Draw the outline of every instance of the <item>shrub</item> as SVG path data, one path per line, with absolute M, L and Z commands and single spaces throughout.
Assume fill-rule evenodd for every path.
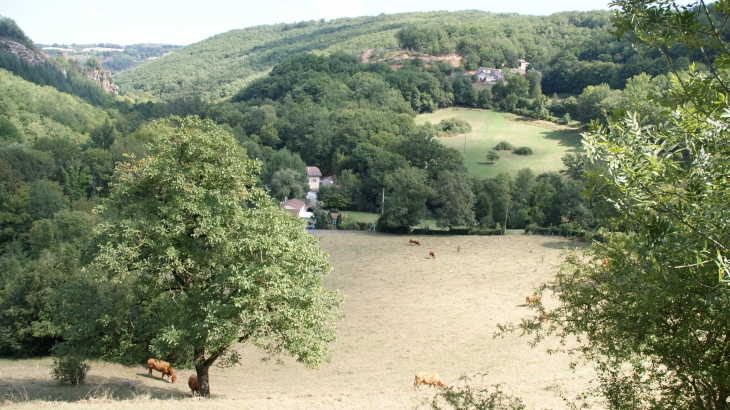
M 59 384 L 69 384 L 74 385 L 78 384 L 82 381 L 81 376 L 81 366 L 85 367 L 86 371 L 90 370 L 90 366 L 77 357 L 73 356 L 66 356 L 68 357 L 53 358 L 53 367 L 51 373 L 53 378 L 58 381 Z
M 493 148 L 495 151 L 504 150 L 513 150 L 514 148 L 515 147 L 511 144 L 505 141 L 502 141 L 493 147 Z
M 455 135 L 467 133 L 472 131 L 471 125 L 464 119 L 460 117 L 452 117 L 452 118 L 441 120 L 436 129 L 440 129 L 443 134 L 451 135 Z
M 492 163 L 501 157 L 499 155 L 495 150 L 489 150 L 486 155 L 487 162 L 488 161 Z
M 508 410 L 522 410 L 526 408 L 524 402 L 519 398 L 503 391 L 499 384 L 489 385 L 480 384 L 475 386 L 470 385 L 471 380 L 466 376 L 462 376 L 455 384 L 449 385 L 439 391 L 428 404 L 428 408 L 435 410 L 460 409 Z
M 532 155 L 533 153 L 533 151 L 528 147 L 520 147 L 518 148 L 517 148 L 512 151 L 514 154 L 521 155 Z

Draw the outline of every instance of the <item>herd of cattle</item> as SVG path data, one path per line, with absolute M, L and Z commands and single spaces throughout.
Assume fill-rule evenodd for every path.
M 168 362 L 152 358 L 147 361 L 147 367 L 149 370 L 149 376 L 153 376 L 153 370 L 161 372 L 161 381 L 166 375 L 171 383 L 176 383 L 177 377 L 174 370 Z M 420 388 L 420 385 L 428 385 L 434 387 L 443 387 L 447 386 L 437 373 L 429 372 L 420 372 L 415 374 L 414 389 Z M 191 374 L 188 379 L 188 385 L 191 390 L 191 395 L 194 397 L 196 393 L 200 395 L 197 375 Z M 531 294 L 526 297 L 526 304 L 537 303 L 540 299 L 537 295 Z M 418 239 L 409 239 L 409 245 L 421 245 Z M 543 312 L 539 318 L 545 322 L 548 318 Z M 429 251 L 429 258 L 436 259 L 434 251 Z

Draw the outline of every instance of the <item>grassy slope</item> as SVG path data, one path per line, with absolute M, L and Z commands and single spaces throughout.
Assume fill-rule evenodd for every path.
M 69 138 L 79 141 L 85 140 L 89 131 L 94 127 L 101 124 L 108 117 L 106 112 L 101 108 L 92 106 L 78 97 L 63 93 L 50 86 L 39 86 L 25 80 L 5 70 L 0 69 L 0 115 L 8 119 L 21 134 L 24 142 L 34 142 L 36 138 L 43 136 L 58 138 Z
M 537 174 L 549 171 L 558 171 L 563 168 L 561 158 L 565 153 L 579 150 L 581 146 L 581 137 L 577 130 L 542 122 L 529 123 L 524 121 L 515 121 L 516 116 L 498 111 L 457 108 L 449 108 L 429 114 L 420 115 L 415 119 L 419 125 L 428 121 L 435 124 L 443 119 L 459 116 L 468 121 L 472 127 L 472 133 L 453 137 L 444 137 L 439 139 L 443 144 L 465 153 L 465 161 L 470 175 L 482 179 L 492 177 L 501 172 L 513 174 L 520 169 L 529 167 Z M 507 141 L 516 147 L 525 146 L 532 148 L 534 155 L 528 156 L 515 155 L 507 151 L 499 151 L 500 157 L 494 164 L 487 164 L 485 154 L 500 141 Z M 464 152 L 465 141 L 467 146 Z
M 117 396 L 130 397 L 130 391 L 121 383 L 130 380 L 142 394 L 135 399 L 121 401 L 95 400 L 93 408 L 100 410 L 143 408 L 170 409 L 414 409 L 422 400 L 436 394 L 433 388 L 413 389 L 413 374 L 419 371 L 436 371 L 450 384 L 463 374 L 487 373 L 484 384 L 501 383 L 505 390 L 522 398 L 529 409 L 541 408 L 564 409 L 566 405 L 547 387 L 556 383 L 566 389 L 566 397 L 573 398 L 586 386 L 592 375 L 591 370 L 579 365 L 575 373 L 569 369 L 570 358 L 563 354 L 548 355 L 545 348 L 556 345 L 552 336 L 536 348 L 529 348 L 529 338 L 512 334 L 502 338 L 492 338 L 498 323 L 515 322 L 532 314 L 523 304 L 535 285 L 551 278 L 563 247 L 571 243 L 554 237 L 515 235 L 488 237 L 417 237 L 423 246 L 408 246 L 408 236 L 330 231 L 316 233 L 321 245 L 330 255 L 333 271 L 325 280 L 326 288 L 340 290 L 346 297 L 336 343 L 332 347 L 332 361 L 313 371 L 285 357 L 282 365 L 261 362 L 262 352 L 250 347 L 243 349 L 242 365 L 229 369 L 211 368 L 211 390 L 214 397 L 208 401 L 190 400 L 186 380 L 191 370 L 178 369 L 178 382 L 174 384 L 150 378 L 142 367 L 129 368 L 93 362 L 86 386 L 59 387 L 49 378 L 50 359 L 1 360 L 0 394 L 13 391 L 40 400 L 16 407 L 23 408 L 73 408 L 79 398 L 103 396 L 106 391 L 115 391 Z M 558 303 L 554 296 L 546 294 L 543 301 L 551 308 Z M 435 251 L 437 260 L 428 259 L 428 250 Z M 149 395 L 168 400 L 151 400 Z

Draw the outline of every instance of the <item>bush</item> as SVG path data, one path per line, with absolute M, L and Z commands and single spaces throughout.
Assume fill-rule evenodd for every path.
M 528 147 L 520 147 L 518 148 L 517 148 L 512 151 L 514 154 L 521 155 L 532 155 L 533 153 L 533 151 Z
M 439 391 L 429 404 L 429 408 L 435 410 L 458 409 L 510 410 L 522 410 L 526 408 L 525 404 L 521 399 L 503 391 L 499 384 L 491 385 L 484 385 L 482 384 L 475 386 L 470 385 L 471 380 L 466 376 L 462 376 L 455 385 L 448 385 Z
M 437 127 L 443 134 L 450 135 L 455 135 L 467 133 L 472 131 L 471 125 L 464 119 L 460 117 L 452 117 L 452 118 L 441 120 Z
M 90 371 L 90 366 L 77 357 L 71 356 L 66 357 L 53 358 L 53 367 L 51 372 L 53 379 L 57 380 L 59 384 L 68 384 L 75 385 L 83 382 L 86 372 Z M 82 367 L 85 367 L 84 376 L 82 378 Z
M 486 160 L 492 163 L 493 163 L 498 159 L 500 158 L 499 154 L 494 150 L 489 150 L 486 155 Z
M 497 151 L 502 150 L 513 150 L 514 148 L 515 147 L 511 144 L 505 141 L 502 141 L 493 147 L 493 150 Z

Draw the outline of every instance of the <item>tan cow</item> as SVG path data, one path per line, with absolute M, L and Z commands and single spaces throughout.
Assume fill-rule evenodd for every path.
M 166 374 L 171 381 L 171 383 L 175 383 L 177 378 L 173 369 L 168 362 L 150 358 L 147 362 L 147 367 L 149 370 L 149 376 L 153 376 L 152 373 L 153 369 L 162 373 L 161 378 L 163 381 Z
M 432 259 L 436 259 L 435 254 L 433 251 L 429 251 L 429 257 L 434 258 Z
M 409 242 L 409 244 L 414 244 L 420 246 L 420 244 L 419 240 L 415 239 L 410 239 Z
M 533 294 L 526 296 L 526 304 L 538 302 L 540 299 L 539 297 Z
M 431 372 L 420 372 L 415 374 L 414 389 L 418 388 L 421 384 L 425 384 L 434 387 L 445 387 L 446 385 L 443 381 L 438 374 Z

